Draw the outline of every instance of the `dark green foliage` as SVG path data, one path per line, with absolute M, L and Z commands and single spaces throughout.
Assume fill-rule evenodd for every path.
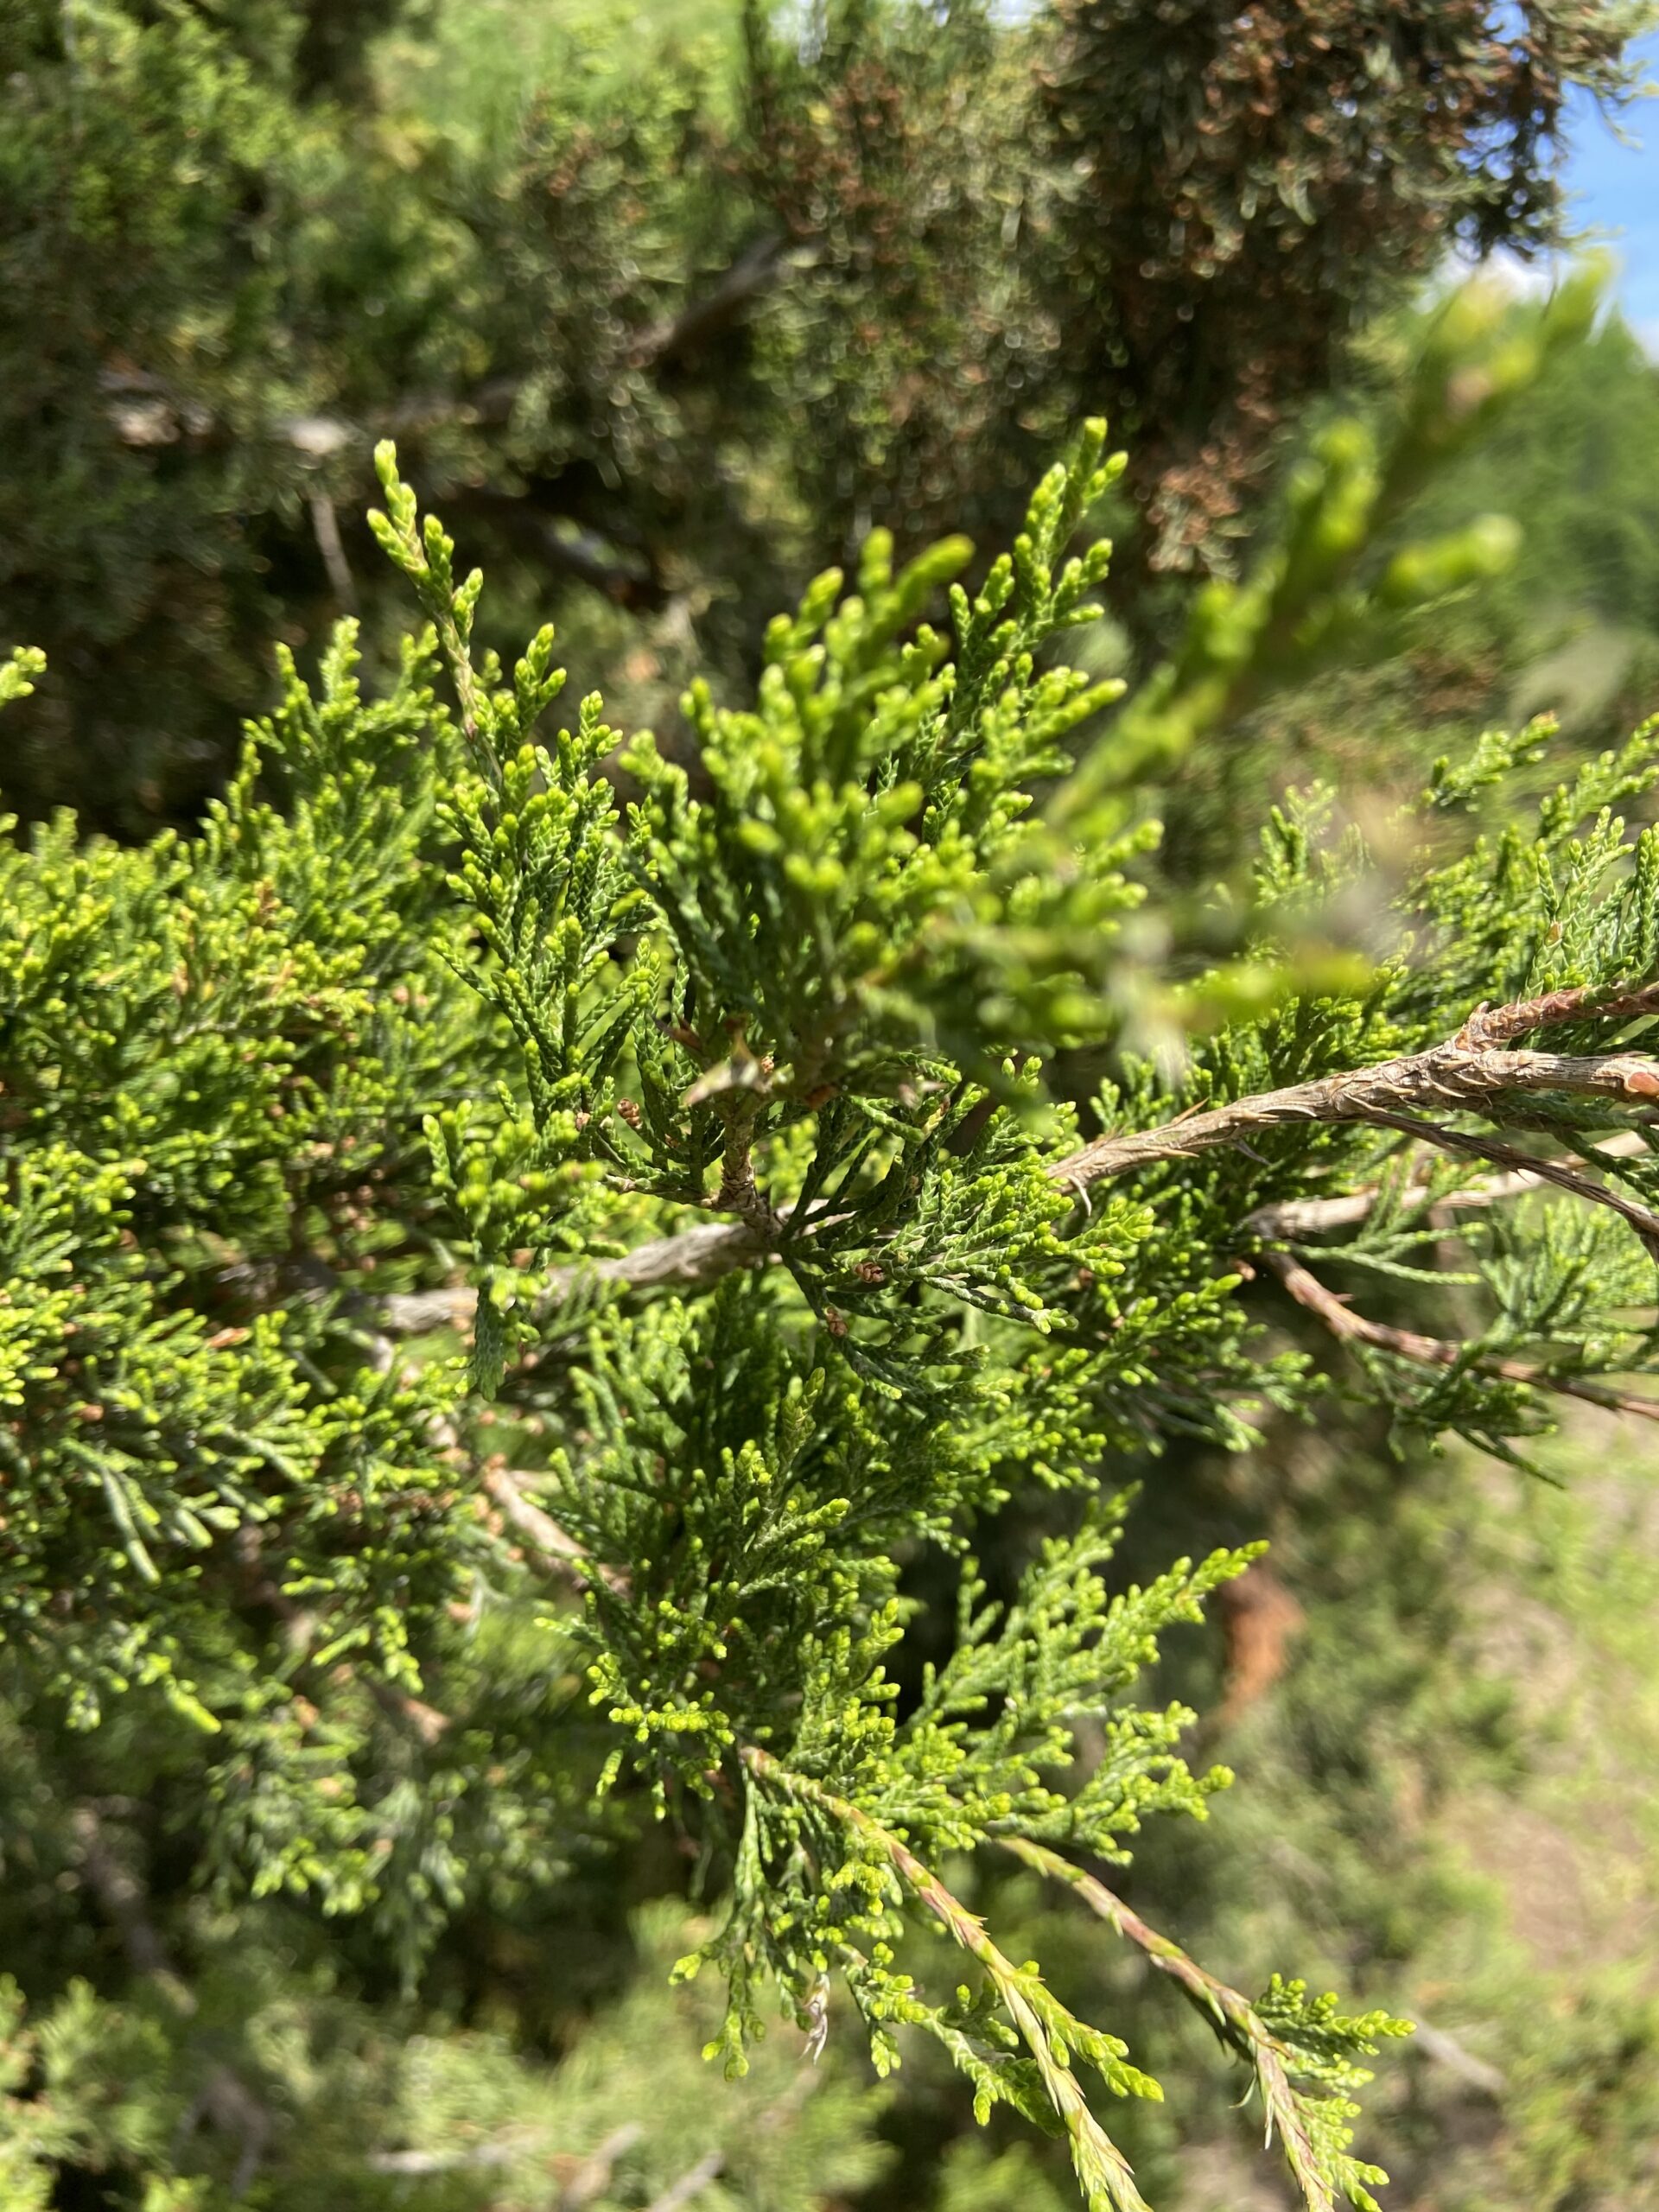
M 1433 269 L 1453 238 L 1478 252 L 1550 244 L 1559 237 L 1564 200 L 1555 149 L 1568 85 L 1608 98 L 1629 86 L 1624 48 L 1642 19 L 1636 8 L 1556 0 L 1500 10 L 1485 0 L 1448 0 L 1428 10 L 1355 0 L 1234 7 L 1224 0 L 1056 0 L 1057 40 L 1044 69 L 1049 127 L 1073 175 L 1060 188 L 1058 226 L 1070 314 L 1087 323 L 1097 394 L 1131 437 L 1149 520 L 1153 567 L 1186 567 L 1249 526 L 1246 509 L 1287 406 L 1328 389 L 1357 323 Z

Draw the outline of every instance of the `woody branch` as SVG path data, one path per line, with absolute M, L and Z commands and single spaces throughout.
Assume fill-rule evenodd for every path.
M 1604 1100 L 1611 1107 L 1648 1109 L 1659 1103 L 1659 1059 L 1642 1053 L 1571 1054 L 1513 1047 L 1514 1039 L 1573 1020 L 1619 1023 L 1659 1013 L 1659 982 L 1615 994 L 1569 990 L 1475 1013 L 1451 1039 L 1418 1053 L 1251 1096 L 1146 1130 L 1107 1134 L 1049 1166 L 1052 1180 L 1082 1197 L 1092 1185 L 1171 1161 L 1242 1145 L 1282 1127 L 1360 1125 L 1395 1130 L 1432 1147 L 1484 1160 L 1504 1170 L 1504 1179 L 1490 1179 L 1489 1199 L 1545 1183 L 1616 1211 L 1659 1256 L 1659 1216 L 1586 1173 L 1583 1165 L 1535 1157 L 1492 1137 L 1446 1126 L 1436 1116 L 1472 1115 L 1499 1124 L 1524 1119 L 1526 1098 L 1549 1095 Z M 620 1257 L 557 1269 L 548 1276 L 537 1310 L 549 1318 L 578 1284 L 609 1285 L 629 1291 L 706 1288 L 735 1268 L 762 1262 L 774 1255 L 777 1235 L 744 1220 L 700 1225 L 678 1236 L 652 1241 Z M 386 1298 L 378 1309 L 381 1325 L 392 1334 L 413 1334 L 441 1325 L 465 1326 L 476 1306 L 475 1293 L 465 1286 Z M 1243 1224 L 1263 1236 L 1287 1233 L 1264 1208 Z M 1332 1201 L 1345 1212 L 1352 1200 Z

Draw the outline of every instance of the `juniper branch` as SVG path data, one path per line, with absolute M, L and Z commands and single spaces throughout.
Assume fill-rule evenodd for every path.
M 538 1319 L 550 1317 L 579 1284 L 616 1287 L 632 1292 L 667 1289 L 690 1292 L 710 1287 L 734 1268 L 767 1257 L 766 1243 L 747 1221 L 704 1224 L 677 1235 L 645 1243 L 621 1256 L 559 1268 L 550 1274 L 537 1305 Z M 388 1295 L 377 1308 L 385 1328 L 398 1337 L 422 1334 L 441 1327 L 466 1328 L 476 1308 L 476 1292 L 468 1285 Z
M 1472 1113 L 1497 1120 L 1496 1107 L 1513 1093 L 1603 1097 L 1637 1106 L 1659 1100 L 1659 1061 L 1640 1054 L 1573 1056 L 1489 1047 L 1470 1040 L 1468 1029 L 1423 1052 L 1242 1099 L 1153 1129 L 1103 1136 L 1053 1166 L 1054 1179 L 1077 1189 L 1151 1165 L 1245 1142 L 1271 1128 L 1283 1126 L 1361 1124 L 1399 1128 L 1431 1144 L 1471 1152 L 1560 1182 L 1573 1172 L 1418 1118 L 1425 1111 Z
M 1460 1033 L 1460 1040 L 1471 1049 L 1506 1045 L 1524 1033 L 1586 1018 L 1625 1021 L 1659 1014 L 1659 981 L 1626 989 L 1599 990 L 1588 986 L 1569 988 L 1494 1008 L 1482 1005 L 1470 1017 Z
M 1484 1160 L 1516 1173 L 1527 1173 L 1580 1198 L 1608 1207 L 1624 1219 L 1655 1259 L 1659 1261 L 1659 1215 L 1603 1184 L 1592 1180 L 1577 1167 L 1559 1160 L 1537 1158 L 1503 1141 L 1426 1122 L 1414 1116 L 1377 1110 L 1363 1117 L 1373 1126 L 1389 1128 L 1445 1150 Z
M 1334 1230 L 1359 1226 L 1368 1220 L 1385 1197 L 1383 1185 L 1374 1184 L 1328 1198 L 1287 1199 L 1258 1208 L 1245 1218 L 1244 1228 L 1261 1239 L 1295 1242 Z M 1408 1183 L 1389 1193 L 1402 1208 L 1431 1206 L 1435 1214 L 1479 1211 L 1548 1185 L 1540 1163 L 1488 1177 L 1444 1192 L 1431 1189 L 1427 1156 L 1419 1160 Z M 1642 1156 L 1650 1147 L 1639 1130 L 1627 1129 L 1615 1133 L 1584 1157 L 1590 1166 L 1603 1161 L 1615 1169 L 1619 1160 Z M 1570 1167 L 1575 1163 L 1559 1161 L 1554 1164 Z
M 518 2162 L 537 2146 L 534 2137 L 486 2143 L 445 2151 L 404 2150 L 372 2153 L 366 2161 L 371 2171 L 408 2178 L 423 2178 L 439 2174 L 506 2166 Z
M 639 2122 L 626 2122 L 608 2134 L 585 2159 L 565 2186 L 560 2201 L 562 2212 L 575 2212 L 608 2189 L 614 2166 L 622 2155 L 644 2138 L 645 2129 Z
M 1659 1251 L 1659 1217 L 1579 1169 L 1423 1118 L 1426 1112 L 1475 1114 L 1499 1122 L 1504 1100 L 1521 1095 L 1591 1097 L 1641 1108 L 1659 1101 L 1659 1060 L 1639 1053 L 1568 1056 L 1485 1042 L 1574 1019 L 1630 1020 L 1659 1007 L 1659 985 L 1595 998 L 1577 991 L 1475 1013 L 1451 1039 L 1420 1053 L 1240 1099 L 1147 1129 L 1105 1135 L 1050 1166 L 1051 1179 L 1081 1196 L 1093 1184 L 1212 1150 L 1246 1144 L 1275 1127 L 1363 1125 L 1395 1129 L 1428 1146 L 1488 1160 L 1505 1170 L 1507 1179 L 1490 1179 L 1478 1201 L 1454 1195 L 1448 1204 L 1487 1203 L 1547 1183 L 1618 1211 L 1652 1250 Z M 709 1287 L 733 1269 L 772 1257 L 772 1241 L 748 1218 L 702 1225 L 616 1257 L 560 1268 L 549 1275 L 538 1301 L 538 1318 L 547 1319 L 578 1284 L 613 1287 L 631 1294 L 667 1287 L 690 1291 Z M 389 1297 L 378 1308 L 385 1328 L 396 1334 L 412 1334 L 439 1326 L 465 1327 L 476 1306 L 476 1293 L 462 1286 Z M 1265 1211 L 1246 1224 L 1263 1235 L 1299 1233 L 1362 1218 L 1375 1199 L 1355 1197 L 1297 1202 L 1277 1216 Z
M 1339 1229 L 1359 1226 L 1369 1219 L 1385 1197 L 1383 1186 L 1374 1184 L 1328 1198 L 1286 1199 L 1259 1208 L 1245 1217 L 1244 1229 L 1261 1239 L 1296 1242 Z M 1505 1200 L 1548 1186 L 1548 1179 L 1534 1168 L 1495 1174 L 1448 1191 L 1432 1192 L 1424 1160 L 1405 1186 L 1392 1194 L 1402 1208 L 1414 1210 L 1429 1205 L 1435 1214 L 1483 1211 Z M 1621 1148 L 1616 1141 L 1599 1149 L 1611 1159 Z M 1628 1152 L 1646 1149 L 1638 1141 Z
M 718 2177 L 725 2165 L 724 2154 L 717 2150 L 706 2154 L 672 2183 L 653 2200 L 647 2212 L 682 2212 Z
M 1287 1199 L 1258 1208 L 1244 1218 L 1243 1229 L 1264 1241 L 1281 1239 L 1294 1242 L 1366 1223 L 1385 1196 L 1382 1185 L 1370 1185 L 1329 1198 Z M 1547 1179 L 1531 1169 L 1485 1177 L 1452 1191 L 1431 1194 L 1427 1173 L 1419 1172 L 1398 1195 L 1399 1203 L 1411 1210 L 1432 1203 L 1435 1212 L 1477 1211 L 1545 1186 Z
M 544 2139 L 537 2132 L 520 2134 L 445 2150 L 402 2150 L 372 2153 L 366 2163 L 372 2171 L 410 2179 L 459 2171 L 512 2165 L 541 2152 Z M 614 2130 L 582 2161 L 557 2197 L 562 2212 L 575 2212 L 607 2187 L 617 2158 L 642 2139 L 645 2130 L 638 2122 L 629 2122 Z

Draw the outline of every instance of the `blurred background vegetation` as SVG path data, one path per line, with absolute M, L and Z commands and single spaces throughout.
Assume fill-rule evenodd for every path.
M 1385 423 L 1401 410 L 1452 257 L 1552 255 L 1569 235 L 1563 118 L 1629 92 L 1643 10 L 1586 1 L 1053 0 L 1022 10 L 869 0 L 783 8 L 701 0 L 0 0 L 0 641 L 43 645 L 50 672 L 0 735 L 0 795 L 27 819 L 73 804 L 86 827 L 130 838 L 194 818 L 271 690 L 275 639 L 308 662 L 342 611 L 385 652 L 400 616 L 362 524 L 381 435 L 491 576 L 494 620 L 553 613 L 577 684 L 603 689 L 612 721 L 672 736 L 690 673 L 741 682 L 770 614 L 878 524 L 910 546 L 959 528 L 989 544 L 1079 415 L 1103 406 L 1128 448 L 1112 619 L 1087 645 L 1101 667 L 1149 665 L 1206 579 L 1235 575 L 1281 529 L 1297 455 L 1337 414 Z M 1206 1829 L 1145 1839 L 1130 1893 L 1155 1923 L 1174 1901 L 1194 1950 L 1245 1987 L 1289 1956 L 1427 2026 L 1373 2103 L 1395 2203 L 1447 2212 L 1634 2212 L 1659 2200 L 1658 1519 L 1651 1450 L 1585 1408 L 1527 1473 L 1389 1433 L 1336 1390 L 1319 1433 L 1287 1432 L 1249 1459 L 1197 1452 L 1149 1465 L 1133 1541 L 1148 1560 L 1266 1531 L 1274 1549 L 1169 1687 L 1207 1713 L 1205 1751 L 1274 1785 L 1224 1802 Z M 1230 874 L 1272 796 L 1323 777 L 1345 811 L 1379 821 L 1434 756 L 1491 724 L 1555 713 L 1554 753 L 1600 747 L 1659 700 L 1659 373 L 1612 308 L 1558 348 L 1498 419 L 1410 486 L 1369 559 L 1501 512 L 1520 524 L 1508 563 L 1227 719 L 1169 790 L 1168 883 L 1192 891 Z M 474 2055 L 441 2088 L 465 2104 L 510 2064 L 543 2068 L 550 2115 L 728 2096 L 665 2024 L 660 1955 L 683 1946 L 670 1860 L 655 1904 L 595 1889 L 585 1936 L 433 1966 Z M 1043 2212 L 1070 2202 L 1062 2162 L 973 2133 L 924 2056 L 878 2094 L 845 2064 L 813 2077 L 812 2124 L 758 2136 L 746 2117 L 798 2094 L 780 2050 L 775 2076 L 717 2123 L 731 2140 L 707 2205 Z M 1139 2107 L 1122 2131 L 1152 2200 L 1177 2212 L 1245 2212 L 1287 2202 L 1217 2087 L 1201 2031 L 1103 1932 L 1041 1914 L 1031 1894 L 1031 1942 L 1167 2082 L 1181 2131 Z M 387 2199 L 425 2207 L 512 2200 L 408 2176 Z M 26 1887 L 0 1909 L 18 1973 L 35 1964 Z M 372 2002 L 372 1968 L 345 1958 L 330 2003 Z M 1518 293 L 1482 312 L 1523 346 L 1533 311 Z M 352 2093 L 435 2096 L 391 2063 Z

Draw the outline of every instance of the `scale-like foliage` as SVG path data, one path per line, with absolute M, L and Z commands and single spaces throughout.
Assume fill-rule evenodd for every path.
M 1248 1447 L 1254 1408 L 1306 1404 L 1319 1371 L 1266 1331 L 1265 1277 L 1352 1343 L 1406 1420 L 1514 1450 L 1556 1389 L 1619 1399 L 1599 1376 L 1649 1366 L 1654 1182 L 1656 861 L 1612 814 L 1654 779 L 1650 731 L 1545 802 L 1535 835 L 1448 849 L 1446 832 L 1516 749 L 1495 740 L 1427 794 L 1433 849 L 1403 895 L 1410 935 L 1370 963 L 1275 950 L 1367 866 L 1353 839 L 1327 849 L 1314 800 L 1274 815 L 1238 959 L 1173 984 L 1116 938 L 1147 843 L 1125 773 L 1152 715 L 1194 729 L 1285 662 L 1281 621 L 1187 655 L 1077 769 L 1080 728 L 1116 695 L 1057 664 L 1107 562 L 1069 549 L 1114 474 L 1093 425 L 974 594 L 955 543 L 898 572 L 878 537 L 851 592 L 832 571 L 773 630 L 752 707 L 691 696 L 692 759 L 617 740 L 591 698 L 556 738 L 537 734 L 561 682 L 544 629 L 509 674 L 471 642 L 480 588 L 383 452 L 379 537 L 429 617 L 385 699 L 365 699 L 343 630 L 314 696 L 295 676 L 200 835 L 122 853 L 54 826 L 4 855 L 0 999 L 0 1611 L 7 1722 L 31 1786 L 8 1808 L 6 1849 L 46 1869 L 71 1854 L 123 1938 L 145 2003 L 106 2022 L 162 2088 L 50 2154 L 149 2170 L 161 2203 L 215 2205 L 268 2160 L 304 2172 L 260 2088 L 304 2106 L 251 1994 L 221 2023 L 222 2070 L 200 2093 L 226 2147 L 187 2176 L 157 2120 L 212 2044 L 130 1868 L 135 1842 L 188 1838 L 179 1939 L 210 1961 L 226 1928 L 349 1923 L 416 2003 L 450 1931 L 565 1910 L 603 1854 L 649 1854 L 654 1815 L 694 1856 L 712 1919 L 681 1968 L 724 1980 L 709 2048 L 741 2072 L 772 1996 L 818 2050 L 842 1984 L 885 2069 L 916 2031 L 963 2071 L 982 2117 L 1002 2103 L 1064 2139 L 1090 2212 L 1143 2201 L 1091 2098 L 1159 2095 L 1125 2045 L 1002 1949 L 939 1871 L 967 1853 L 1014 1854 L 1067 1882 L 1129 1857 L 1147 1820 L 1205 1815 L 1228 1774 L 1185 1763 L 1186 1708 L 1147 1701 L 1147 1670 L 1253 1547 L 1117 1586 L 1116 1456 L 1190 1434 Z M 1349 2149 L 1359 2060 L 1398 2024 L 1278 1982 L 1256 2006 L 1084 1890 L 1201 2003 L 1252 2073 L 1307 2203 L 1366 2205 L 1376 2172 Z M 1353 594 L 1352 457 L 1333 447 L 1306 488 L 1298 537 L 1247 605 L 1363 613 Z M 1361 1317 L 1313 1274 L 1319 1255 L 1428 1305 L 1484 1285 L 1480 1325 L 1455 1343 Z M 3 2045 L 16 2081 L 78 2082 L 102 2000 L 60 1988 Z M 1001 1507 L 1046 1496 L 1055 1530 L 994 1593 L 974 1556 Z M 1054 1079 L 1071 1046 L 1115 1047 L 1118 1073 L 1084 1127 Z M 1134 1059 L 1124 1009 L 1155 998 L 1190 1024 L 1182 1062 Z M 906 1943 L 919 1921 L 960 1948 L 963 1986 L 925 1993 Z M 439 2172 L 422 2145 L 364 2142 L 365 2176 Z M 487 2165 L 512 2162 L 519 2120 L 506 2088 Z M 1469 1267 L 1444 1266 L 1446 1215 L 1466 1221 Z

